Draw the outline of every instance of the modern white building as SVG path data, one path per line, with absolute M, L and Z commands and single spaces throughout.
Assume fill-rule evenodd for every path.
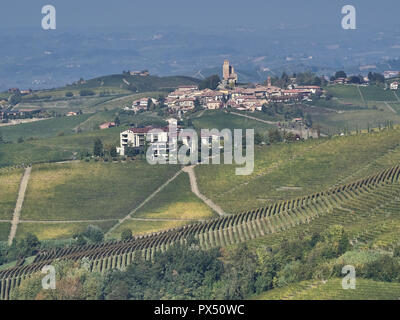
M 132 128 L 127 130 L 120 133 L 120 146 L 117 150 L 118 155 L 126 155 L 126 147 L 139 148 L 144 148 L 147 142 L 155 146 L 155 154 L 161 154 L 167 149 L 168 145 L 168 128 L 155 128 L 151 126 L 141 128 Z M 152 132 L 156 129 L 158 129 L 158 133 Z
M 398 90 L 399 86 L 399 82 L 395 81 L 390 84 L 390 89 L 393 90 Z

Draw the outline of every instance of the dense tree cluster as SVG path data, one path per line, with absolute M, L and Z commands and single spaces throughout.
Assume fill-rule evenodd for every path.
M 208 89 L 215 90 L 218 86 L 221 81 L 219 76 L 217 75 L 213 75 L 206 78 L 200 82 L 199 87 L 198 85 L 199 90 L 202 90 L 208 88 Z

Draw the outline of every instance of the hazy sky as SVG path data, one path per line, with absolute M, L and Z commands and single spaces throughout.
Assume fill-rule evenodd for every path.
M 287 0 L 281 1 L 259 0 L 144 0 L 144 1 L 129 0 L 2 0 L 2 15 L 0 21 L 0 32 L 8 28 L 28 27 L 33 31 L 41 31 L 41 7 L 48 4 L 55 5 L 57 12 L 57 30 L 66 31 L 77 29 L 82 31 L 86 29 L 99 27 L 126 30 L 140 26 L 174 26 L 193 27 L 199 30 L 205 26 L 246 26 L 260 28 L 269 28 L 281 25 L 292 26 L 315 25 L 323 25 L 334 28 L 340 28 L 341 12 L 342 5 L 351 4 L 356 7 L 358 28 L 367 28 L 371 26 L 380 26 L 385 27 L 398 25 L 400 8 L 400 0 L 301 0 Z

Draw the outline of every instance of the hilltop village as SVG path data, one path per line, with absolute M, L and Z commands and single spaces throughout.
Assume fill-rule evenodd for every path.
M 298 102 L 304 100 L 310 100 L 311 94 L 322 94 L 323 91 L 321 87 L 312 85 L 302 86 L 296 84 L 295 79 L 291 79 L 291 82 L 286 89 L 273 85 L 269 76 L 266 84 L 248 84 L 242 85 L 238 83 L 238 76 L 234 71 L 234 67 L 225 59 L 222 72 L 223 78 L 214 89 L 208 88 L 200 89 L 200 86 L 192 85 L 179 86 L 176 90 L 168 94 L 164 102 L 166 106 L 176 113 L 184 113 L 198 107 L 212 110 L 226 108 L 233 108 L 242 111 L 249 111 L 253 112 L 257 110 L 261 111 L 263 105 L 273 103 L 285 103 Z M 135 112 L 148 109 L 149 98 L 143 98 L 133 102 L 132 108 Z M 150 99 L 154 104 L 158 104 L 158 100 Z

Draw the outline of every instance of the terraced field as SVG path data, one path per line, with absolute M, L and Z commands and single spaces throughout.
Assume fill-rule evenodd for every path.
M 365 134 L 343 137 L 337 137 L 330 140 L 326 139 L 310 140 L 301 143 L 291 144 L 281 144 L 256 148 L 254 173 L 248 176 L 236 176 L 234 171 L 235 165 L 200 165 L 195 168 L 200 191 L 227 212 L 231 213 L 252 208 L 256 208 L 276 201 L 304 195 L 328 188 L 333 185 L 353 181 L 362 177 L 396 164 L 400 156 L 400 130 L 392 130 L 371 134 Z
M 335 279 L 331 279 L 326 282 L 318 281 L 304 281 L 294 285 L 290 285 L 287 287 L 270 290 L 254 298 L 260 300 L 398 300 L 400 297 L 400 283 L 381 282 L 359 278 L 356 279 L 356 289 L 350 289 L 344 290 L 341 283 L 342 279 L 336 278 Z
M 325 230 L 327 226 L 340 223 L 354 236 L 354 241 L 369 241 L 361 238 L 360 231 L 364 228 L 366 220 L 371 223 L 375 220 L 390 219 L 399 221 L 400 213 L 400 185 L 399 181 L 400 173 L 400 166 L 396 166 L 369 177 L 344 185 L 309 195 L 275 203 L 269 206 L 235 215 L 218 218 L 202 223 L 193 224 L 154 234 L 136 238 L 123 242 L 115 242 L 45 251 L 37 255 L 33 263 L 24 266 L 20 266 L 0 272 L 1 285 L 0 292 L 0 297 L 7 299 L 11 288 L 17 285 L 22 277 L 40 270 L 45 265 L 58 258 L 77 260 L 86 257 L 92 260 L 91 268 L 96 270 L 103 271 L 113 268 L 120 268 L 130 264 L 138 253 L 150 260 L 156 250 L 164 250 L 172 243 L 183 241 L 188 237 L 193 236 L 199 239 L 200 246 L 206 248 L 229 245 L 258 238 L 270 245 L 281 241 L 282 237 L 287 238 L 294 237 L 300 233 L 307 234 L 316 231 Z M 398 238 L 393 238 L 386 246 L 390 246 L 398 242 Z

